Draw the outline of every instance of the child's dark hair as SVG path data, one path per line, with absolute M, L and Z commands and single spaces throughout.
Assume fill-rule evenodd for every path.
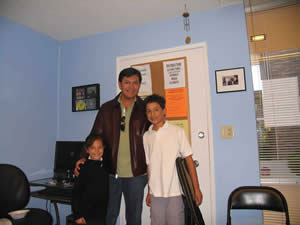
M 84 148 L 86 152 L 88 148 L 92 146 L 95 140 L 101 140 L 101 141 L 103 145 L 104 146 L 105 146 L 105 142 L 103 136 L 101 135 L 90 134 L 86 139 L 84 144 Z
M 151 94 L 153 95 L 147 96 L 144 100 L 145 106 L 147 106 L 147 104 L 151 103 L 155 103 L 159 104 L 162 109 L 165 109 L 165 98 L 161 96 L 156 94 Z

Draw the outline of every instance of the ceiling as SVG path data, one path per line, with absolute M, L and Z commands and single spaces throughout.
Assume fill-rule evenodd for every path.
M 149 0 L 59 0 L 0 0 L 0 15 L 17 23 L 25 26 L 33 30 L 44 34 L 56 40 L 68 40 L 94 34 L 106 32 L 132 26 L 181 16 L 184 10 L 184 5 L 187 4 L 187 10 L 191 13 L 196 13 L 205 10 L 220 8 L 233 4 L 242 2 L 242 0 Z
M 44 34 L 56 40 L 60 41 L 73 39 L 99 33 L 107 32 L 127 27 L 181 16 L 184 11 L 184 5 L 186 4 L 188 10 L 191 14 L 206 10 L 219 8 L 238 3 L 244 2 L 247 11 L 254 11 L 283 6 L 283 5 L 299 3 L 300 0 L 206 0 L 0 0 L 0 15 L 17 23 L 25 26 L 33 30 Z

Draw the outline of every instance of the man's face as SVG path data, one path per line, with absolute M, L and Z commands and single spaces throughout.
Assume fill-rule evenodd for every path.
M 122 94 L 124 97 L 129 99 L 134 98 L 136 97 L 139 91 L 140 86 L 141 84 L 137 75 L 135 75 L 128 77 L 124 77 L 122 81 L 123 82 L 119 82 L 119 87 L 122 92 Z

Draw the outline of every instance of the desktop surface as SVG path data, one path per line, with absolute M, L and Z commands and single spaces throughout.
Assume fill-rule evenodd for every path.
M 32 191 L 31 194 L 32 197 L 41 198 L 41 199 L 50 200 L 53 202 L 61 203 L 66 204 L 71 204 L 73 183 L 53 183 L 53 178 L 43 178 L 45 179 L 41 179 L 30 181 L 30 185 L 32 186 L 36 186 L 45 187 L 44 189 L 36 191 Z
M 30 185 L 33 186 L 41 186 L 49 188 L 69 189 L 72 189 L 73 187 L 73 183 L 71 182 L 66 182 L 63 180 L 59 181 L 59 182 L 51 177 L 47 178 L 46 178 L 30 181 Z
M 43 187 L 43 189 L 41 190 L 33 191 L 29 194 L 33 197 L 41 199 L 48 200 L 53 204 L 55 210 L 56 220 L 56 225 L 60 225 L 60 219 L 59 212 L 57 204 L 58 203 L 70 205 L 72 201 L 72 193 L 73 185 L 72 183 L 54 182 L 53 177 L 41 179 L 30 181 L 30 185 L 32 186 L 36 186 Z

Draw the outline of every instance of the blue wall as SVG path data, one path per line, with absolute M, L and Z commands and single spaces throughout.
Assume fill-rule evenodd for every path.
M 30 57 L 35 57 L 38 51 L 41 54 L 29 70 L 22 69 L 23 76 L 30 76 L 30 80 L 22 80 L 20 91 L 7 96 L 9 101 L 15 101 L 16 105 L 6 110 L 4 119 L 2 119 L 2 103 L 1 107 L 1 123 L 6 125 L 6 130 L 1 129 L 1 137 L 11 141 L 4 144 L 5 149 L 11 148 L 12 138 L 12 132 L 20 129 L 28 136 L 27 141 L 31 148 L 26 148 L 25 160 L 13 161 L 31 174 L 42 169 L 47 171 L 52 168 L 53 146 L 56 135 L 58 140 L 83 140 L 89 132 L 96 115 L 95 111 L 75 113 L 71 111 L 71 90 L 72 86 L 94 83 L 100 83 L 101 104 L 115 96 L 116 90 L 116 57 L 179 46 L 184 45 L 185 34 L 183 30 L 182 17 L 178 17 L 173 19 L 131 27 L 119 30 L 58 43 L 40 35 L 13 24 L 7 25 L 9 29 L 17 29 L 11 34 L 15 40 L 5 40 L 0 34 L 0 45 L 7 43 L 14 46 L 5 48 L 14 48 L 18 56 L 24 56 L 19 59 L 11 58 L 9 49 L 3 57 L 0 51 L 0 64 L 5 55 L 5 60 L 15 68 L 29 60 L 25 56 L 28 50 L 14 47 L 22 44 L 15 37 L 20 36 L 31 40 L 27 40 L 26 45 L 30 50 Z M 239 4 L 220 9 L 207 11 L 190 15 L 192 43 L 207 42 L 211 94 L 214 144 L 217 218 L 217 225 L 225 224 L 226 218 L 227 199 L 230 192 L 236 187 L 242 185 L 259 185 L 258 158 L 253 92 L 244 10 L 243 5 Z M 215 85 L 214 71 L 218 69 L 235 68 L 245 66 L 247 91 L 234 93 L 216 94 Z M 15 82 L 20 76 L 18 72 L 8 68 L 4 72 L 11 74 L 5 77 L 8 87 L 3 87 L 7 94 L 14 87 Z M 235 139 L 220 139 L 220 127 L 224 125 L 233 125 L 235 129 Z M 17 128 L 8 121 L 16 122 L 15 116 L 20 110 L 19 106 L 23 106 L 21 113 L 27 115 L 26 106 L 30 115 L 30 120 L 22 121 Z M 17 94 L 23 96 L 28 94 L 35 97 L 38 106 L 28 108 L 25 101 L 17 98 Z M 1 150 L 1 162 L 12 161 L 19 156 L 16 152 L 6 153 L 3 159 Z M 259 224 L 257 216 L 247 214 L 249 219 L 243 222 L 250 224 Z M 59 206 L 62 211 L 61 220 L 64 225 L 64 216 L 70 212 L 70 208 L 66 206 Z M 48 80 L 41 90 L 25 89 L 31 82 L 31 87 L 42 86 L 44 80 Z M 32 155 L 39 154 L 40 161 L 32 163 Z M 0 32 L 8 22 L 0 19 Z M 60 64 L 57 72 L 56 62 L 57 58 Z M 3 85 L 1 67 L 1 90 Z M 41 118 L 36 126 L 36 119 Z M 41 41 L 47 43 L 40 46 Z M 35 51 L 31 56 L 32 47 Z M 6 100 L 1 96 L 1 102 Z M 56 119 L 56 109 L 59 115 Z M 56 85 L 56 76 L 58 80 Z
M 57 42 L 45 36 L 13 23 L 0 17 L 0 105 L 0 121 L 1 127 L 0 131 L 1 143 L 0 162 L 12 163 L 17 165 L 26 172 L 29 177 L 35 177 L 48 172 L 53 165 L 52 161 L 53 153 L 54 144 L 56 139 L 57 101 Z
M 1 126 L 0 133 L 0 163 L 7 163 L 16 165 L 23 170 L 30 180 L 52 175 L 53 167 L 54 149 L 57 131 L 57 42 L 47 37 L 22 26 L 18 25 L 0 17 L 0 122 Z M 44 208 L 45 201 L 31 198 L 30 206 Z
M 191 35 L 193 43 L 203 42 L 207 43 L 212 105 L 216 187 L 217 225 L 224 224 L 226 216 L 227 200 L 229 193 L 236 187 L 242 185 L 259 185 L 258 160 L 252 81 L 251 75 L 247 35 L 243 5 L 235 5 L 226 8 L 202 12 L 191 16 Z M 183 30 L 182 17 L 174 19 L 136 26 L 116 31 L 63 42 L 61 46 L 61 60 L 60 117 L 60 139 L 83 139 L 89 133 L 97 112 L 77 113 L 71 113 L 71 86 L 93 83 L 101 83 L 101 104 L 116 95 L 116 57 L 184 45 L 185 34 Z M 246 70 L 246 76 L 247 92 L 216 94 L 215 85 L 215 70 L 220 69 L 232 68 L 244 66 Z M 224 125 L 233 125 L 235 129 L 235 139 L 221 139 L 220 127 Z M 249 224 L 255 224 L 252 220 Z

